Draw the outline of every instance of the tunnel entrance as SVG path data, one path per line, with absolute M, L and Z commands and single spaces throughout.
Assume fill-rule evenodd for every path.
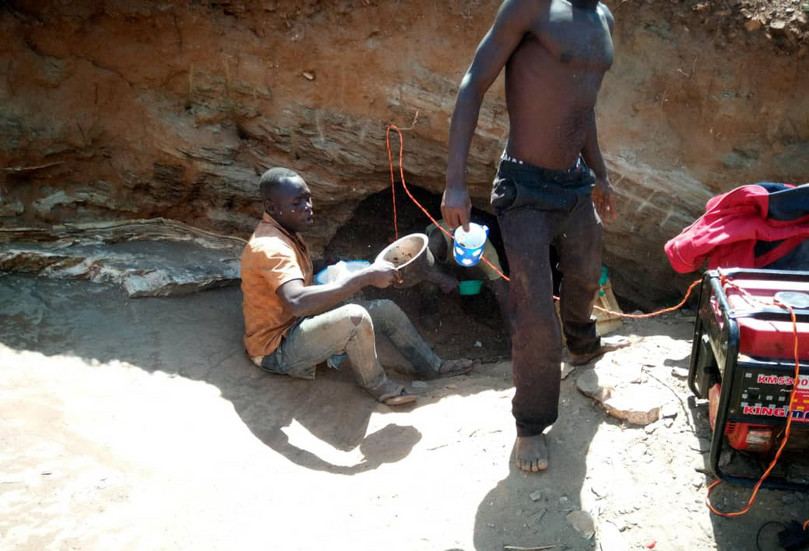
M 378 252 L 395 240 L 393 199 L 389 188 L 368 196 L 359 203 L 351 219 L 338 230 L 327 246 L 324 253 L 326 257 L 332 256 L 342 259 L 352 258 L 372 261 Z M 396 206 L 396 216 L 400 237 L 412 233 L 424 233 L 431 221 L 404 192 L 397 181 Z M 492 213 L 472 207 L 472 221 L 489 226 L 489 239 L 496 248 L 506 274 L 508 269 L 497 219 Z M 436 221 L 441 218 L 440 206 L 441 195 L 408 183 L 408 188 L 416 199 Z M 360 255 L 351 257 L 345 255 Z
M 467 357 L 491 362 L 510 356 L 506 326 L 500 314 L 498 303 L 491 289 L 485 284 L 478 295 L 461 295 L 456 291 L 446 294 L 431 289 L 429 284 L 421 284 L 405 289 L 364 289 L 359 298 L 363 300 L 386 298 L 393 300 L 404 310 L 419 331 L 442 358 Z M 393 202 L 390 188 L 369 196 L 359 203 L 353 215 L 336 233 L 325 249 L 323 257 L 330 261 L 345 260 L 374 260 L 377 254 L 395 239 Z M 424 233 L 431 220 L 413 203 L 397 182 L 396 215 L 400 237 L 413 233 Z M 506 275 L 508 269 L 496 216 L 485 211 L 473 208 L 472 217 L 475 222 L 487 225 L 490 229 L 489 236 L 499 255 Z M 440 219 L 440 195 L 408 183 L 411 193 L 435 219 Z M 453 274 L 459 281 L 472 279 L 471 271 L 459 266 L 441 265 L 442 271 Z

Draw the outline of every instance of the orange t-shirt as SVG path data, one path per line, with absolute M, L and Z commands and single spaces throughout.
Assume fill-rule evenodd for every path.
M 313 284 L 313 268 L 308 248 L 299 235 L 288 232 L 265 212 L 244 250 L 241 259 L 241 286 L 243 293 L 243 310 L 245 325 L 244 345 L 248 355 L 252 357 L 272 354 L 278 347 L 282 338 L 297 320 L 284 306 L 276 292 L 281 285 L 295 279 L 302 279 L 305 285 Z

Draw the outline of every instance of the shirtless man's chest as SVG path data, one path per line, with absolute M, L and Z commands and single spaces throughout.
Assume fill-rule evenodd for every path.
M 614 55 L 610 29 L 604 10 L 599 7 L 593 11 L 584 11 L 571 6 L 566 0 L 554 0 L 547 15 L 533 30 L 533 38 L 555 59 L 561 64 L 574 68 L 604 73 L 610 68 Z
M 506 87 L 510 124 L 509 152 L 527 161 L 554 168 L 561 168 L 574 161 L 584 142 L 586 132 L 604 75 L 612 65 L 614 53 L 611 35 L 611 15 L 601 3 L 596 9 L 579 9 L 566 0 L 537 3 L 545 6 L 538 15 L 534 24 L 509 59 L 506 66 Z

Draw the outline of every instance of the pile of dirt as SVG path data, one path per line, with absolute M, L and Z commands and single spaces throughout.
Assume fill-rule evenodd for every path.
M 809 3 L 805 0 L 742 0 L 739 4 L 739 13 L 744 19 L 745 29 L 752 32 L 763 28 L 767 37 L 786 49 L 793 49 L 803 44 L 801 55 L 805 55 L 806 49 L 805 45 L 809 36 Z M 710 10 L 714 2 L 702 2 L 700 6 L 707 5 Z
M 762 35 L 775 46 L 776 51 L 788 54 L 797 53 L 800 58 L 806 54 L 809 41 L 809 2 L 803 0 L 672 0 L 669 4 L 639 0 L 623 0 L 614 5 L 609 3 L 614 12 L 621 13 L 630 6 L 645 10 L 653 10 L 662 24 L 686 24 L 695 29 L 701 27 L 714 35 L 714 46 L 722 50 L 732 44 L 753 45 Z

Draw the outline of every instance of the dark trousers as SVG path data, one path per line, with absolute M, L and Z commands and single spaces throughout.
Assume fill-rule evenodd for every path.
M 600 346 L 591 312 L 596 297 L 601 268 L 602 226 L 591 199 L 593 177 L 585 166 L 571 171 L 558 171 L 504 161 L 500 165 L 492 193 L 492 204 L 497 214 L 510 268 L 509 302 L 512 313 L 512 353 L 513 375 L 516 392 L 512 403 L 518 436 L 531 436 L 539 434 L 557 419 L 561 376 L 562 342 L 559 322 L 552 297 L 553 285 L 549 254 L 552 243 L 559 254 L 559 270 L 562 274 L 560 309 L 563 330 L 569 351 L 576 353 L 591 352 Z

